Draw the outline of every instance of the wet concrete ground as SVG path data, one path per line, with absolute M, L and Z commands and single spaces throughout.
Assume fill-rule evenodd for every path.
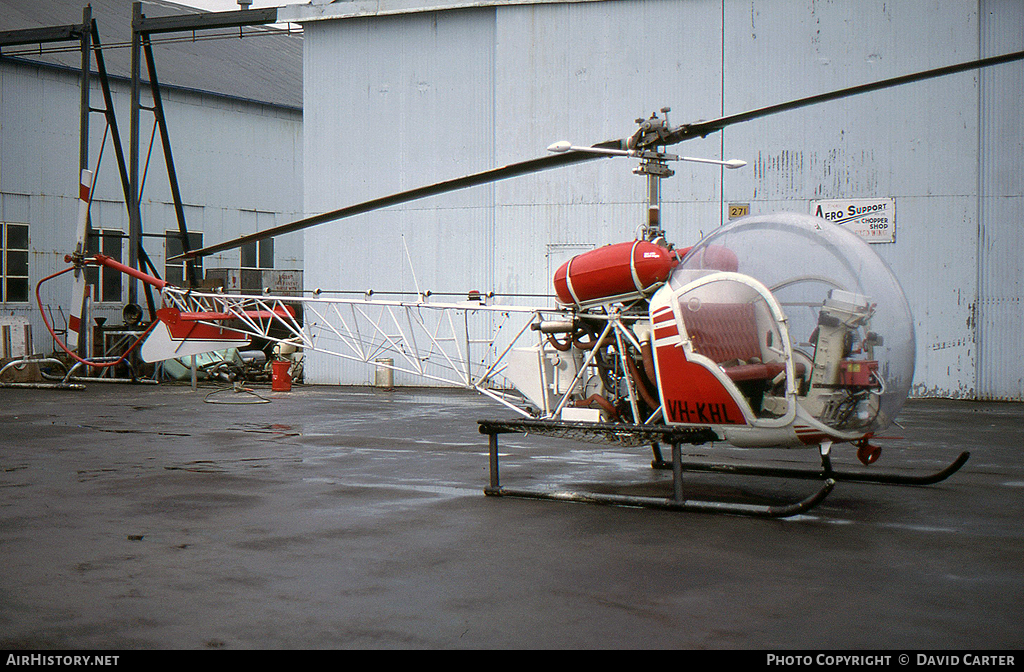
M 148 649 L 377 648 L 627 648 L 961 650 L 1019 648 L 1024 641 L 1024 462 L 1020 457 L 1024 404 L 910 401 L 874 468 L 935 471 L 968 449 L 973 455 L 962 471 L 942 484 L 918 488 L 842 483 L 811 513 L 780 521 L 483 496 L 488 470 L 486 437 L 478 434 L 476 420 L 508 417 L 508 412 L 481 397 L 453 392 L 307 387 L 257 397 L 178 386 L 92 386 L 84 392 L 0 389 L 0 648 Z M 671 493 L 671 473 L 650 469 L 650 449 L 611 448 L 551 439 L 503 436 L 502 483 L 510 487 L 546 486 Z M 814 482 L 696 474 L 686 476 L 687 496 L 799 499 L 816 489 Z M 816 466 L 814 451 L 744 451 L 716 447 L 722 457 Z M 836 447 L 835 463 L 855 466 L 852 450 Z

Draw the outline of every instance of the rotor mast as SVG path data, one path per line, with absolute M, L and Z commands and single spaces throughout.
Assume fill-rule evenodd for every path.
M 660 109 L 665 118 L 659 118 L 656 112 L 648 119 L 637 118 L 636 123 L 641 127 L 629 140 L 630 149 L 637 149 L 637 143 L 646 141 L 644 146 L 655 148 L 642 150 L 640 164 L 634 170 L 635 174 L 647 176 L 648 185 L 648 217 L 643 229 L 643 240 L 665 245 L 664 231 L 661 225 L 661 179 L 673 176 L 676 172 L 668 167 L 669 156 L 662 151 L 665 145 L 656 142 L 660 139 L 660 132 L 669 128 L 668 119 L 669 106 Z M 646 144 L 651 141 L 655 144 Z
M 633 173 L 648 176 L 648 218 L 643 230 L 643 239 L 668 247 L 661 224 L 660 212 L 661 198 L 661 180 L 676 174 L 668 166 L 667 161 L 683 161 L 717 165 L 729 169 L 737 169 L 746 165 L 745 161 L 737 159 L 726 160 L 684 156 L 666 153 L 663 149 L 670 144 L 675 144 L 684 140 L 678 134 L 690 126 L 671 128 L 668 118 L 669 107 L 663 107 L 660 111 L 664 117 L 660 117 L 654 112 L 649 119 L 637 119 L 638 129 L 634 134 L 624 141 L 625 151 L 614 151 L 602 150 L 601 153 L 633 156 L 642 160 Z M 570 147 L 577 150 L 592 151 L 581 148 Z

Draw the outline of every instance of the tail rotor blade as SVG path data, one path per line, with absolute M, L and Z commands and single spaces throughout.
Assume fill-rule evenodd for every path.
M 82 329 L 85 316 L 87 285 L 84 265 L 73 272 L 74 280 L 72 299 L 68 325 L 67 342 L 68 348 L 75 349 L 79 343 L 79 335 Z M 88 222 L 93 172 L 84 168 L 81 172 L 78 215 L 76 226 L 76 239 L 75 256 L 85 255 Z

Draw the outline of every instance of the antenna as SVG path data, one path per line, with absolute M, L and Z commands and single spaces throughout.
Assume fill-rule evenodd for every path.
M 406 240 L 404 234 L 400 234 L 400 235 L 413 279 L 417 294 L 420 298 L 420 300 L 424 300 L 424 294 L 420 288 Z

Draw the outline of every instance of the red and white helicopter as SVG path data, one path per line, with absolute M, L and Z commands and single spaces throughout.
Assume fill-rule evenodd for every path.
M 850 443 L 865 466 L 877 461 L 880 451 L 870 440 L 893 422 L 907 398 L 913 377 L 915 346 L 910 308 L 892 271 L 859 236 L 825 220 L 792 213 L 741 218 L 715 231 L 693 246 L 678 250 L 666 241 L 660 222 L 660 180 L 672 174 L 668 161 L 703 161 L 738 169 L 744 162 L 697 159 L 665 153 L 666 146 L 712 133 L 732 124 L 838 98 L 1024 58 L 1019 52 L 836 91 L 707 122 L 673 126 L 657 114 L 641 121 L 633 136 L 588 147 L 555 142 L 547 156 L 379 198 L 187 253 L 187 257 L 207 255 L 258 240 L 433 195 L 583 161 L 622 155 L 641 161 L 635 172 L 648 177 L 649 217 L 637 239 L 592 250 L 571 259 L 554 275 L 556 305 L 504 305 L 492 295 L 470 292 L 463 300 L 446 302 L 424 293 L 411 300 L 382 300 L 369 293 L 339 297 L 316 291 L 310 296 L 239 295 L 179 288 L 84 248 L 91 174 L 83 170 L 76 253 L 66 257 L 75 276 L 75 310 L 69 333 L 78 331 L 85 290 L 84 265 L 95 264 L 119 270 L 159 289 L 163 301 L 143 340 L 140 357 L 150 362 L 247 345 L 253 338 L 292 345 L 475 390 L 514 410 L 516 419 L 479 422 L 480 432 L 489 436 L 491 477 L 486 494 L 549 498 L 774 517 L 792 515 L 816 506 L 840 480 L 926 485 L 947 478 L 968 460 L 966 452 L 939 473 L 917 476 L 832 469 L 831 446 Z M 652 445 L 656 467 L 673 469 L 673 495 L 665 498 L 508 489 L 499 483 L 498 436 L 505 433 L 543 434 L 629 445 Z M 773 505 L 685 499 L 680 473 L 689 470 L 810 478 L 822 481 L 819 490 L 800 502 Z M 821 468 L 799 470 L 682 461 L 681 445 L 715 442 L 747 448 L 817 448 Z M 672 446 L 671 460 L 662 458 L 661 444 Z M 473 319 L 485 322 L 486 334 L 470 324 Z

